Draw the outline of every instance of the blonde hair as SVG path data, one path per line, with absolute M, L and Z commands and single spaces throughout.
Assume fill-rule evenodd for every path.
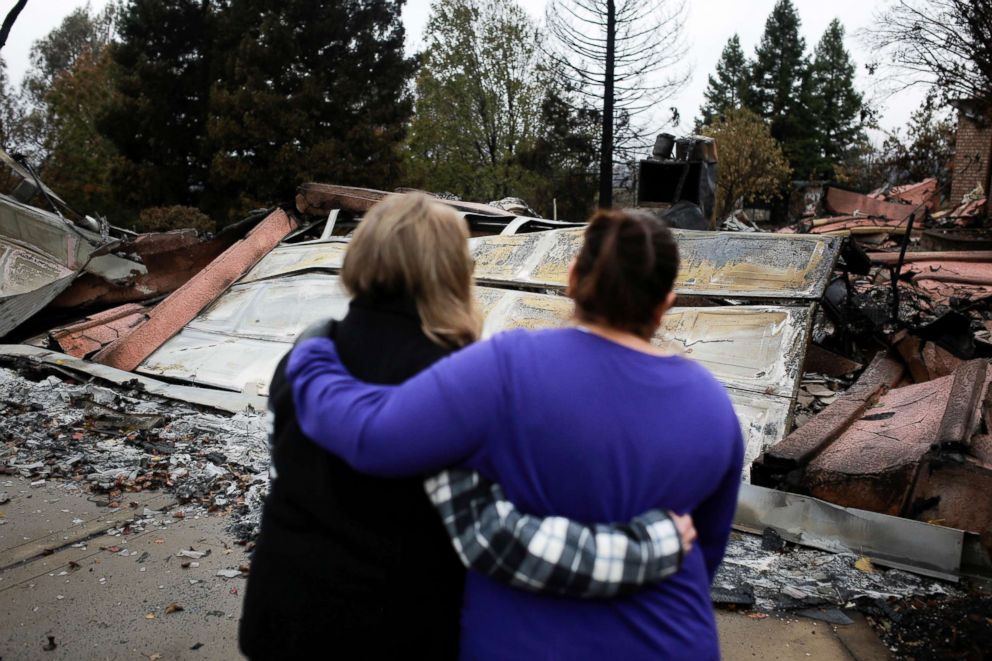
M 369 209 L 354 234 L 345 257 L 341 277 L 344 286 L 352 296 L 387 296 L 407 294 L 414 297 L 424 333 L 436 344 L 459 347 L 475 341 L 481 333 L 482 319 L 472 295 L 473 264 L 468 245 L 469 232 L 466 222 L 451 208 L 436 202 L 420 192 L 389 196 Z

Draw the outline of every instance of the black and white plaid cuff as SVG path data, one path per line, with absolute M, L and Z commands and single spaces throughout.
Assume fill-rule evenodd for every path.
M 505 497 L 500 486 L 485 479 L 474 471 L 453 469 L 439 473 L 425 481 L 425 489 L 441 515 L 454 547 L 466 567 L 525 590 L 585 598 L 610 597 L 633 593 L 646 583 L 657 582 L 677 572 L 681 565 L 681 541 L 676 527 L 668 511 L 652 510 L 624 524 L 581 524 L 564 517 L 538 517 L 521 513 Z

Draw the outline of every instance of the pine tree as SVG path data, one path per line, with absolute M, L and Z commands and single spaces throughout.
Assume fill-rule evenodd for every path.
M 751 82 L 745 101 L 747 107 L 770 123 L 772 136 L 781 144 L 795 174 L 801 177 L 809 177 L 815 172 L 817 162 L 815 134 L 812 125 L 812 87 L 808 59 L 805 53 L 805 42 L 800 33 L 801 21 L 791 0 L 778 0 L 766 22 L 763 36 L 757 48 L 751 72 Z
M 131 214 L 145 207 L 178 204 L 195 206 L 205 185 L 209 162 L 203 145 L 211 71 L 212 27 L 216 13 L 215 0 L 131 0 L 123 7 L 118 26 L 120 40 L 112 46 L 115 76 L 115 93 L 113 101 L 99 122 L 101 132 L 111 141 L 123 158 L 113 174 L 113 188 L 117 201 Z
M 831 178 L 835 167 L 844 161 L 846 155 L 863 134 L 864 108 L 861 95 L 855 90 L 854 81 L 855 67 L 843 43 L 844 29 L 839 20 L 833 19 L 816 47 L 811 73 L 819 159 L 818 174 L 822 177 Z
M 547 51 L 561 70 L 566 73 L 574 90 L 599 108 L 602 125 L 599 153 L 599 207 L 612 208 L 617 166 L 630 160 L 635 152 L 640 153 L 653 139 L 654 128 L 644 121 L 645 114 L 652 113 L 681 89 L 688 81 L 689 73 L 682 68 L 686 48 L 683 40 L 687 5 L 683 0 L 550 0 L 545 6 L 546 23 L 550 39 Z
M 407 86 L 415 63 L 404 56 L 404 31 L 401 21 L 402 1 L 372 0 L 233 0 L 223 14 L 218 30 L 218 81 L 210 92 L 208 139 L 212 154 L 207 206 L 222 223 L 251 208 L 290 200 L 298 184 L 310 180 L 390 189 L 399 183 L 402 162 L 400 149 L 413 106 Z
M 707 88 L 704 92 L 705 103 L 701 109 L 701 124 L 709 125 L 715 117 L 727 109 L 738 108 L 742 106 L 749 82 L 748 64 L 740 43 L 739 35 L 735 33 L 728 41 L 716 66 L 716 76 L 709 75 Z

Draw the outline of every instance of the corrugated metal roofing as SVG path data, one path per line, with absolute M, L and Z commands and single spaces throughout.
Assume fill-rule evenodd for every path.
M 681 269 L 675 284 L 676 292 L 684 295 L 776 299 L 818 299 L 822 294 L 839 252 L 841 240 L 833 238 L 763 233 L 702 232 L 675 229 L 681 257 Z M 568 265 L 581 246 L 583 229 L 573 229 L 518 235 L 480 237 L 472 240 L 477 280 L 481 283 L 562 290 L 566 286 Z

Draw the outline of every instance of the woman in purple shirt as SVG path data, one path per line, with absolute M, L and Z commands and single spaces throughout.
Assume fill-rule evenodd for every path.
M 662 353 L 649 342 L 675 298 L 672 288 L 678 268 L 677 245 L 665 224 L 648 215 L 602 211 L 591 219 L 582 248 L 570 272 L 569 293 L 576 303 L 577 328 L 509 332 L 471 346 L 443 360 L 398 387 L 359 383 L 341 365 L 332 340 L 314 338 L 298 345 L 287 366 L 300 426 L 307 436 L 360 471 L 383 476 L 414 475 L 453 465 L 472 468 L 503 485 L 507 497 L 526 512 L 591 521 L 624 521 L 655 507 L 693 514 L 699 544 L 684 558 L 682 570 L 665 582 L 652 585 L 632 596 L 605 601 L 586 601 L 525 593 L 470 571 L 462 614 L 461 656 L 468 659 L 658 659 L 717 659 L 719 652 L 709 587 L 724 552 L 735 508 L 743 457 L 741 430 L 726 392 L 703 367 L 689 360 Z

